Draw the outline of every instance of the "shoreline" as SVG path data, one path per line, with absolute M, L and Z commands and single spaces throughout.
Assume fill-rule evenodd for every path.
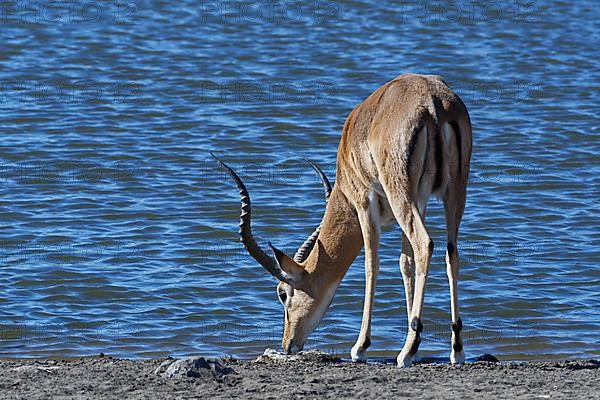
M 445 363 L 419 363 L 405 370 L 392 364 L 372 362 L 364 364 L 355 364 L 337 359 L 324 353 L 313 352 L 311 357 L 297 359 L 279 355 L 259 358 L 251 361 L 231 358 L 219 359 L 217 365 L 227 373 L 219 374 L 207 373 L 192 377 L 188 376 L 174 378 L 156 374 L 166 364 L 174 363 L 175 359 L 130 360 L 105 356 L 41 359 L 0 359 L 0 399 L 38 399 L 57 398 L 80 399 L 173 399 L 195 397 L 218 399 L 229 399 L 239 397 L 247 399 L 356 398 L 375 396 L 382 398 L 420 397 L 435 398 L 600 398 L 600 360 L 575 360 L 532 362 L 473 362 L 455 366 Z

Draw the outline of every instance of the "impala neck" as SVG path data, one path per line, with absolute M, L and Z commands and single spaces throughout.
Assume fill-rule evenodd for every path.
M 361 252 L 363 245 L 363 239 L 356 211 L 336 184 L 333 190 L 326 210 L 318 240 L 303 266 L 310 275 L 318 291 L 332 283 L 339 284 L 354 260 Z

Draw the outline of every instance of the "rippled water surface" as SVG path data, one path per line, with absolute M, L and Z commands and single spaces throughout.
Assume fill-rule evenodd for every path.
M 461 278 L 459 286 L 467 356 L 491 353 L 508 360 L 600 356 L 600 157 L 598 107 L 600 103 L 600 7 L 591 1 L 538 1 L 485 7 L 478 3 L 405 2 L 398 6 L 374 1 L 326 2 L 208 2 L 64 3 L 10 2 L 2 8 L 0 60 L 0 357 L 98 354 L 102 352 L 131 358 L 197 353 L 251 357 L 280 344 L 283 311 L 275 296 L 275 282 L 245 254 L 237 239 L 238 203 L 236 190 L 207 154 L 214 150 L 241 173 L 254 199 L 254 231 L 264 245 L 268 239 L 291 254 L 319 222 L 324 206 L 319 180 L 301 158 L 306 155 L 319 163 L 333 180 L 341 128 L 349 111 L 385 81 L 405 72 L 441 74 L 469 107 L 474 128 L 474 149 L 467 207 L 461 230 Z M 406 327 L 403 286 L 398 265 L 401 244 L 399 228 L 387 228 L 383 234 L 371 356 L 394 357 L 403 344 Z M 359 332 L 364 285 L 363 257 L 354 262 L 323 321 L 306 345 L 347 355 Z M 450 327 L 448 287 L 442 251 L 436 250 L 427 287 L 422 352 L 433 357 L 448 357 Z M 427 224 L 439 250 L 445 240 L 440 203 L 431 200 Z

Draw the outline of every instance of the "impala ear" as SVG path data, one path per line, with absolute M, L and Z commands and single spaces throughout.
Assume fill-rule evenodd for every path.
M 305 277 L 306 271 L 297 263 L 290 257 L 280 250 L 276 248 L 270 243 L 269 243 L 279 267 L 288 275 L 288 277 L 292 284 L 299 285 Z

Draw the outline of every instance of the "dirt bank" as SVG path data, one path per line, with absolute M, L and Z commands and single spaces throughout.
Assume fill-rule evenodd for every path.
M 126 360 L 105 356 L 76 359 L 56 360 L 0 360 L 0 399 L 179 399 L 184 398 L 223 399 L 242 398 L 246 399 L 351 398 L 472 398 L 476 399 L 493 398 L 552 398 L 581 399 L 600 398 L 600 361 L 572 361 L 516 364 L 508 363 L 472 363 L 460 366 L 444 364 L 420 364 L 408 369 L 399 369 L 393 365 L 336 363 L 319 360 L 278 362 L 270 361 L 257 362 L 229 359 L 221 361 L 222 366 L 236 372 L 217 376 L 208 373 L 200 376 L 175 379 L 156 375 L 155 371 L 165 360 Z

